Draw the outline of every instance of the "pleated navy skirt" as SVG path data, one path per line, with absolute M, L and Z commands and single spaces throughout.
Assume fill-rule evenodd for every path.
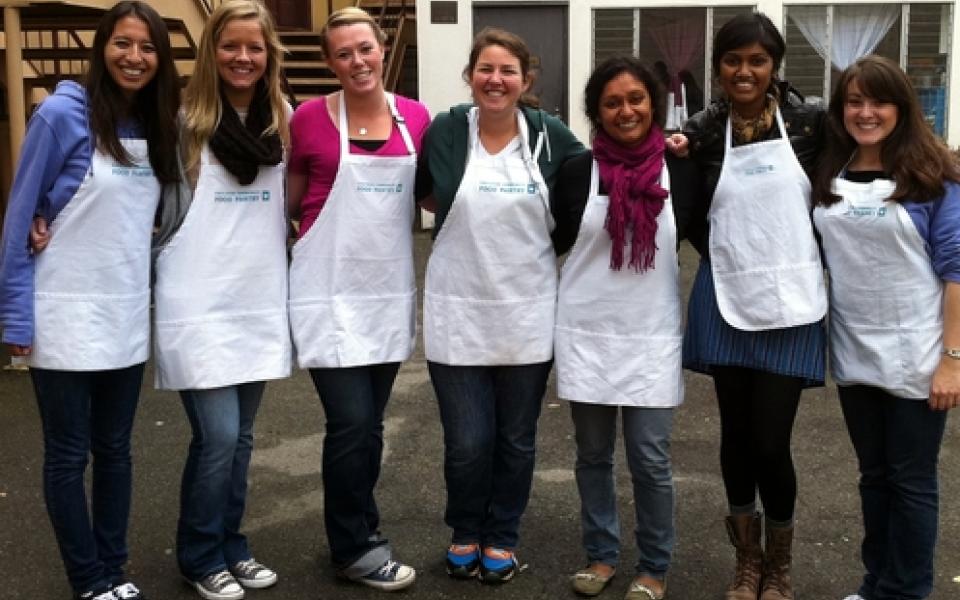
M 804 379 L 804 387 L 822 386 L 824 382 L 826 336 L 823 321 L 800 326 L 762 331 L 743 331 L 730 326 L 722 317 L 718 307 L 711 268 L 708 260 L 701 260 L 690 295 L 687 324 L 683 342 L 683 368 L 710 375 L 713 366 L 733 366 L 750 368 Z

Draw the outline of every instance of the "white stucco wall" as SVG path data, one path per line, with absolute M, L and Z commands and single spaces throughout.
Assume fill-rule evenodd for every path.
M 427 105 L 432 114 L 469 99 L 469 91 L 460 74 L 467 60 L 472 39 L 472 9 L 474 5 L 518 4 L 531 5 L 539 2 L 556 5 L 557 0 L 526 0 L 512 3 L 499 0 L 458 0 L 458 22 L 454 24 L 430 24 L 430 0 L 417 0 L 417 21 L 420 99 Z M 700 1 L 658 0 L 569 0 L 567 4 L 569 23 L 568 81 L 570 102 L 569 111 L 571 128 L 580 139 L 587 140 L 589 135 L 589 123 L 580 115 L 582 89 L 592 67 L 592 10 L 596 8 L 628 8 L 732 6 L 755 5 L 782 28 L 784 17 L 784 4 L 828 4 L 885 3 L 887 0 L 835 0 L 831 2 L 810 2 L 803 0 L 722 0 Z M 950 84 L 947 131 L 947 140 L 952 147 L 960 146 L 960 60 L 956 57 L 960 47 L 960 17 L 957 0 L 952 0 L 954 12 L 949 64 L 948 68 Z M 942 0 L 913 0 L 914 3 L 942 3 Z

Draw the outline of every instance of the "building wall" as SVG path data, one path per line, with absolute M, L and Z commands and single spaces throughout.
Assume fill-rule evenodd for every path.
M 583 87 L 592 67 L 593 45 L 593 10 L 599 8 L 642 8 L 754 6 L 766 14 L 783 30 L 785 15 L 784 5 L 811 4 L 903 4 L 886 0 L 834 0 L 830 2 L 791 0 L 711 0 L 701 1 L 655 0 L 574 0 L 567 2 L 552 0 L 525 0 L 522 4 L 564 4 L 568 6 L 569 24 L 568 81 L 570 92 L 570 127 L 581 140 L 589 139 L 589 124 L 583 116 L 580 106 Z M 420 98 L 434 114 L 454 104 L 469 101 L 469 91 L 460 74 L 467 60 L 472 37 L 472 9 L 474 5 L 510 4 L 501 0 L 457 0 L 458 15 L 456 24 L 430 24 L 430 0 L 417 0 L 417 14 Z M 947 141 L 952 147 L 960 146 L 960 61 L 956 58 L 960 47 L 960 0 L 946 0 L 954 5 L 953 25 L 948 68 L 948 79 L 950 83 L 949 104 L 947 111 Z M 945 0 L 912 0 L 912 3 L 943 3 Z

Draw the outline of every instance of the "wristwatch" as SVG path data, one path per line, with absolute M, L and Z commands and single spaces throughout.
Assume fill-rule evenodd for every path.
M 960 348 L 944 348 L 943 354 L 951 359 L 960 360 Z

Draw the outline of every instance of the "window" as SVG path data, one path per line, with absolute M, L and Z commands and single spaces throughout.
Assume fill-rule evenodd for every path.
M 945 135 L 947 92 L 946 68 L 952 10 L 949 4 L 876 4 L 846 5 L 791 5 L 786 7 L 786 37 L 788 52 L 784 64 L 784 76 L 811 102 L 827 99 L 841 70 L 865 54 L 874 53 L 894 60 L 904 68 L 917 88 L 927 119 L 938 135 Z
M 736 14 L 753 11 L 752 5 L 731 7 L 624 9 L 597 9 L 593 11 L 594 46 L 593 50 L 594 66 L 612 55 L 623 54 L 637 56 L 661 78 L 668 92 L 667 129 L 678 129 L 686 117 L 702 109 L 717 92 L 713 84 L 708 52 L 714 35 L 720 26 Z

